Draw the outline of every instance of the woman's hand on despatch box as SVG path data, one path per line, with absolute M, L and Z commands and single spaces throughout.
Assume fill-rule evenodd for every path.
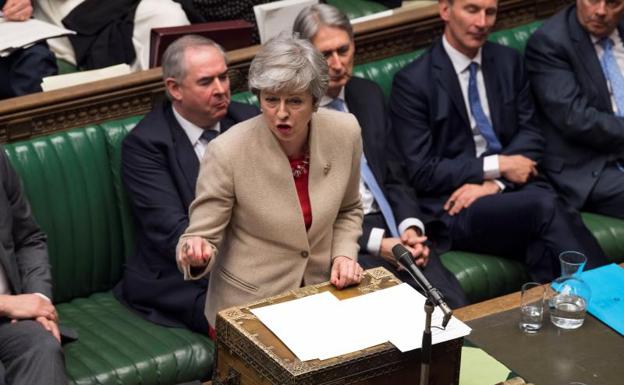
M 359 284 L 361 282 L 363 275 L 363 268 L 355 261 L 353 259 L 346 256 L 338 256 L 333 259 L 330 282 L 339 289 L 355 284 Z

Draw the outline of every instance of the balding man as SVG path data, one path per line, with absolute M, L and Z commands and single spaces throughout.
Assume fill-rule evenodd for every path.
M 205 296 L 208 280 L 184 281 L 176 265 L 175 247 L 180 236 L 188 225 L 188 208 L 195 196 L 195 187 L 200 161 L 210 140 L 233 125 L 258 114 L 258 108 L 230 101 L 228 69 L 224 52 L 218 44 L 201 36 L 190 35 L 181 38 L 168 47 L 163 56 L 163 76 L 169 101 L 156 106 L 125 139 L 122 148 L 122 163 L 123 182 L 130 196 L 137 228 L 135 253 L 128 259 L 123 280 L 116 292 L 132 307 L 145 315 L 147 319 L 168 326 L 183 326 L 204 334 L 208 333 L 208 325 L 204 315 Z

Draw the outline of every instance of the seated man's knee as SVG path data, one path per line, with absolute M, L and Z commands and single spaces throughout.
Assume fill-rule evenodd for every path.
M 39 322 L 30 320 L 24 320 L 19 322 L 15 325 L 19 327 L 20 339 L 20 343 L 24 348 L 24 350 L 33 350 L 37 355 L 52 356 L 62 354 L 61 345 L 52 334 L 52 333 L 45 329 Z

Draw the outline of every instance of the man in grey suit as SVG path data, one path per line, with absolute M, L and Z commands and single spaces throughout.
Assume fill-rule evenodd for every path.
M 547 175 L 568 204 L 580 210 L 590 211 L 624 219 L 624 0 L 577 0 L 575 5 L 571 5 L 549 19 L 529 40 L 526 52 L 526 60 L 532 88 L 543 123 L 546 140 L 546 148 L 543 166 Z
M 46 237 L 33 218 L 30 207 L 23 192 L 20 180 L 7 159 L 4 149 L 0 147 L 0 340 L 0 384 L 4 380 L 9 385 L 58 384 L 67 384 L 58 326 L 58 315 L 52 302 L 52 282 L 47 250 Z

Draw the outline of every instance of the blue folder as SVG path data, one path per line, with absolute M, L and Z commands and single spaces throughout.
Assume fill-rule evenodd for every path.
M 614 264 L 604 266 L 581 273 L 582 278 L 591 288 L 591 297 L 588 309 L 591 314 L 615 330 L 622 335 L 624 335 L 624 268 Z

